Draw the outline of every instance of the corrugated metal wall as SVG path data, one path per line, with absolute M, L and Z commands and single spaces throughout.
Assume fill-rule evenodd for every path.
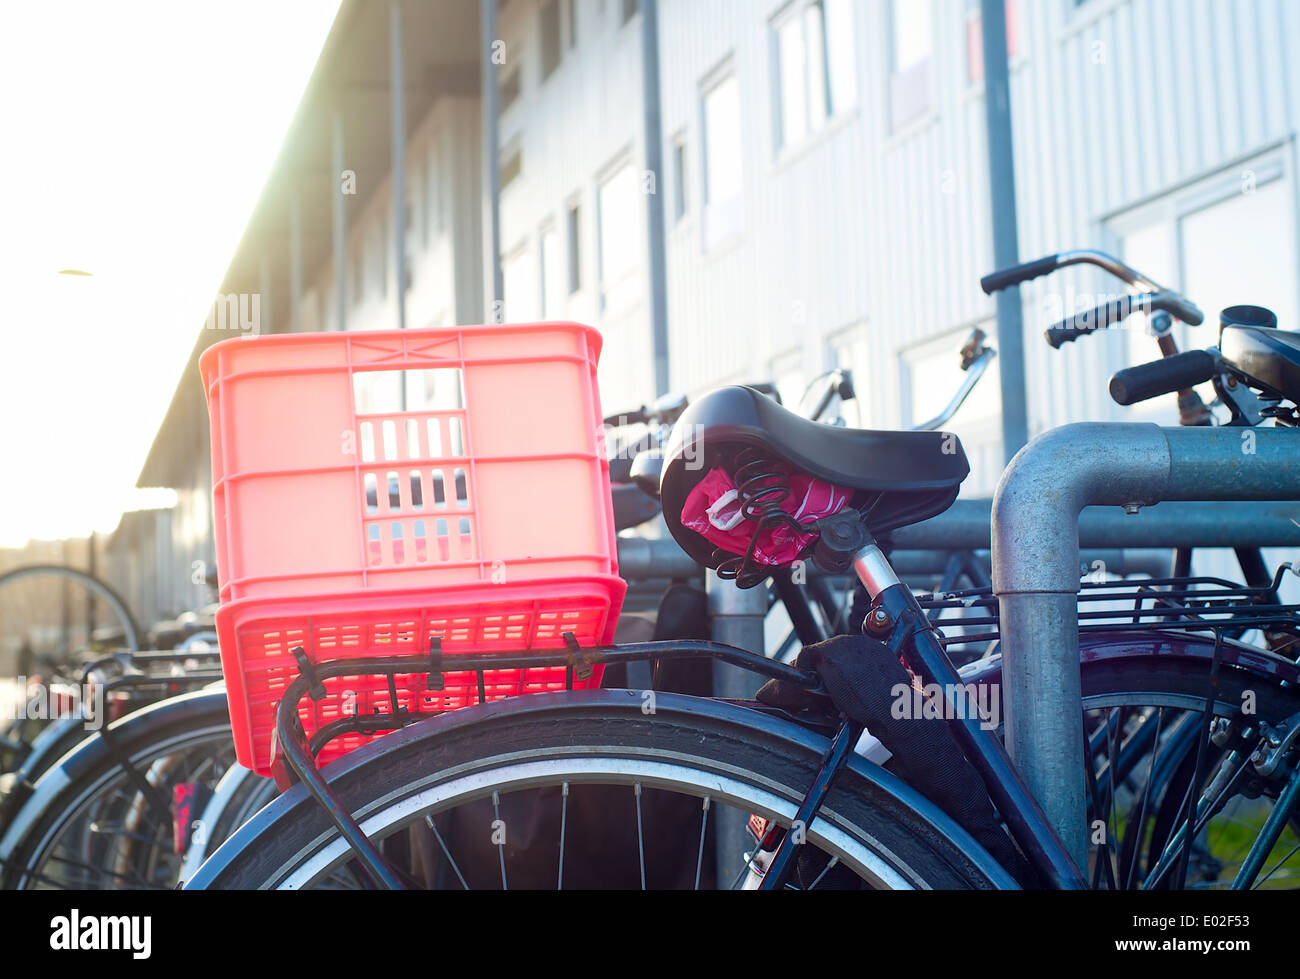
M 951 334 L 955 358 L 961 329 L 993 318 L 993 302 L 978 289 L 978 278 L 992 268 L 982 83 L 969 81 L 967 0 L 933 0 L 930 111 L 894 131 L 890 117 L 890 6 L 883 0 L 852 2 L 857 105 L 788 153 L 774 151 L 772 20 L 790 5 L 784 0 L 660 0 L 664 172 L 655 182 L 666 208 L 671 384 L 694 394 L 724 382 L 762 380 L 793 367 L 807 380 L 829 365 L 829 342 L 856 336 L 867 362 L 855 364 L 867 424 L 896 427 L 910 420 L 903 397 L 926 378 L 904 379 L 906 352 L 938 336 Z M 1013 0 L 1012 97 L 1021 258 L 1077 247 L 1117 247 L 1107 219 L 1280 143 L 1289 156 L 1300 105 L 1300 70 L 1288 60 L 1300 41 L 1300 3 L 1278 0 Z M 607 335 L 602 370 L 603 399 L 612 410 L 652 398 L 649 325 L 643 296 L 616 316 L 602 314 L 597 246 L 599 183 L 621 159 L 642 167 L 640 21 L 622 22 L 619 2 L 574 0 L 578 39 L 549 77 L 542 78 L 538 2 L 511 0 L 499 19 L 507 65 L 521 70 L 520 97 L 500 118 L 502 155 L 521 154 L 521 175 L 502 193 L 502 252 L 540 265 L 540 231 L 553 225 L 563 237 L 567 207 L 580 207 L 580 286 L 553 315 L 595 323 Z M 1024 288 L 1031 434 L 1072 420 L 1128 417 L 1106 398 L 1106 379 L 1131 353 L 1124 335 L 1099 336 L 1052 352 L 1039 338 L 1049 310 L 1080 294 L 1117 289 L 1087 272 L 1071 271 Z M 720 70 L 735 72 L 742 105 L 743 223 L 738 238 L 706 252 L 702 222 L 702 91 Z M 418 249 L 409 323 L 463 321 L 473 275 L 451 277 L 445 249 Z M 451 125 L 428 118 L 417 129 L 407 161 L 411 175 L 422 173 L 429 148 L 477 146 L 472 103 Z M 389 248 L 387 194 L 382 194 L 348 231 L 354 247 Z M 1000 444 L 962 430 L 961 415 L 953 426 L 971 442 L 976 492 L 991 490 L 1001 460 Z M 392 302 L 372 289 L 352 311 L 352 329 L 392 325 Z M 672 147 L 685 143 L 687 212 L 674 221 Z M 469 171 L 448 174 L 459 209 L 475 214 Z M 315 284 L 328 311 L 330 271 Z M 642 223 L 626 232 L 645 238 Z

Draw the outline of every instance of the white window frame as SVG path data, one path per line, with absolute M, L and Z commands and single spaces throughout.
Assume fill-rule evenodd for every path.
M 1002 468 L 1002 412 L 999 363 L 996 357 L 978 383 L 971 397 L 995 392 L 998 408 L 983 415 L 971 414 L 973 406 L 970 398 L 945 426 L 945 430 L 956 432 L 976 469 L 979 457 L 996 449 L 989 466 L 984 467 L 963 486 L 963 491 L 976 495 L 987 495 L 992 492 Z M 988 318 L 965 323 L 911 344 L 898 350 L 900 428 L 907 429 L 929 420 L 933 415 L 923 418 L 915 417 L 913 393 L 922 364 L 937 357 L 949 357 L 956 365 L 965 339 L 973 328 L 983 329 L 989 336 L 996 337 L 996 320 Z M 935 414 L 947 405 L 957 390 L 957 386 L 942 392 Z
M 539 227 L 537 236 L 538 276 L 540 291 L 540 300 L 539 307 L 541 319 L 547 321 L 563 318 L 563 311 L 567 308 L 568 292 L 567 268 L 565 266 L 565 249 L 564 235 L 554 218 L 549 218 Z M 556 253 L 554 257 L 561 268 L 555 271 L 558 293 L 555 297 L 556 309 L 549 308 L 547 301 L 547 276 L 551 273 L 546 254 L 545 244 L 548 235 L 553 235 L 556 245 Z
M 1124 237 L 1156 225 L 1164 225 L 1172 231 L 1172 280 L 1160 284 L 1184 293 L 1192 302 L 1197 302 L 1195 283 L 1187 283 L 1183 250 L 1182 221 L 1196 213 L 1225 202 L 1240 194 L 1245 172 L 1252 173 L 1256 190 L 1282 180 L 1290 187 L 1289 211 L 1296 251 L 1300 255 L 1300 190 L 1297 186 L 1288 143 L 1277 144 L 1181 184 L 1157 196 L 1104 217 L 1102 222 L 1103 236 L 1107 250 L 1119 255 Z M 1181 350 L 1209 346 L 1216 338 L 1218 310 L 1202 309 L 1206 322 L 1197 328 L 1178 323 L 1174 329 L 1174 337 Z M 1127 343 L 1122 353 L 1116 352 L 1113 370 L 1130 365 L 1132 345 Z M 1150 339 L 1147 360 L 1154 360 L 1159 354 L 1154 341 Z M 1113 279 L 1105 286 L 1121 292 L 1124 285 Z M 1295 307 L 1300 311 L 1300 284 L 1296 284 Z M 1156 274 L 1154 270 L 1139 269 L 1139 273 Z M 1279 324 L 1280 328 L 1300 328 L 1300 323 L 1289 327 Z
M 565 41 L 565 13 L 563 0 L 537 0 L 537 32 L 538 75 L 540 83 L 544 84 L 559 70 L 564 61 L 567 48 Z M 554 61 L 548 72 L 546 60 L 546 40 L 543 28 L 547 10 L 552 10 L 556 21 L 556 29 Z
M 890 132 L 895 134 L 933 116 L 936 110 L 936 89 L 935 76 L 937 23 L 934 0 L 889 0 L 885 7 L 887 53 L 889 72 L 889 120 Z M 902 67 L 896 63 L 895 10 L 899 3 L 917 4 L 924 3 L 929 5 L 929 33 L 927 55 L 919 61 Z M 897 94 L 904 86 L 925 84 L 924 102 L 919 102 L 912 111 L 900 115 L 899 106 L 902 97 Z
M 853 27 L 852 95 L 845 105 L 836 104 L 831 61 L 832 50 L 828 40 L 826 0 L 792 0 L 769 21 L 769 58 L 771 66 L 772 98 L 772 135 L 774 156 L 779 157 L 808 143 L 837 120 L 851 114 L 858 105 L 858 75 L 856 59 L 856 26 L 852 3 L 844 7 Z M 785 131 L 787 123 L 784 113 L 785 78 L 781 55 L 780 34 L 792 22 L 798 23 L 803 46 L 804 87 L 806 123 L 805 132 L 794 138 L 788 138 Z M 818 92 L 814 93 L 813 80 L 810 76 L 811 67 L 807 59 L 810 41 L 806 33 L 806 11 L 815 4 L 822 7 L 821 66 Z M 824 103 L 823 110 L 814 120 L 812 108 L 818 95 Z
M 610 293 L 631 296 L 635 291 L 630 284 L 642 274 L 643 255 L 639 254 L 626 269 L 611 278 L 606 268 L 605 240 L 603 236 L 602 191 L 618 175 L 626 169 L 631 173 L 634 188 L 637 184 L 637 170 L 632 153 L 626 150 L 621 152 L 599 171 L 596 179 L 595 206 L 595 233 L 597 293 L 601 313 L 621 314 L 638 303 L 641 297 L 630 298 L 628 302 L 618 303 L 611 307 Z M 638 253 L 642 253 L 644 221 L 645 217 L 637 207 L 637 232 L 636 237 Z
M 672 171 L 672 223 L 674 227 L 685 222 L 690 214 L 691 203 L 690 162 L 689 147 L 686 132 L 682 129 L 670 141 L 670 156 Z
M 723 249 L 744 234 L 745 169 L 743 149 L 740 154 L 739 188 L 735 197 L 719 202 L 709 199 L 709 151 L 707 105 L 710 96 L 725 83 L 734 81 L 739 91 L 740 81 L 732 58 L 729 56 L 703 78 L 698 90 L 699 134 L 698 170 L 700 191 L 701 234 L 703 251 L 707 253 Z M 743 137 L 744 123 L 744 99 L 741 91 L 737 100 L 738 124 Z M 727 226 L 720 232 L 713 232 L 713 226 L 718 218 L 726 218 Z
M 792 411 L 797 409 L 799 401 L 810 382 L 802 347 L 796 347 L 773 355 L 768 362 L 768 375 L 781 395 L 783 406 Z M 796 378 L 797 391 L 790 389 L 781 391 L 781 380 L 783 378 Z

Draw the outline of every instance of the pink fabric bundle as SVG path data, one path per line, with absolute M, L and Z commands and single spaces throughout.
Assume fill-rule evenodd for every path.
M 741 514 L 742 501 L 732 480 L 724 469 L 715 466 L 689 493 L 682 509 L 682 523 L 722 549 L 738 555 L 746 554 L 759 521 Z M 779 507 L 803 525 L 840 511 L 849 503 L 852 492 L 796 471 L 784 477 L 791 491 Z M 762 530 L 755 545 L 754 560 L 764 565 L 777 566 L 792 563 L 818 537 L 815 532 L 802 533 L 780 523 Z

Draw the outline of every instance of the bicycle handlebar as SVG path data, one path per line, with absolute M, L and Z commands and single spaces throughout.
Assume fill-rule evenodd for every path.
M 1136 296 L 1125 296 L 1098 306 L 1092 310 L 1076 314 L 1045 331 L 1049 344 L 1056 348 L 1094 330 L 1107 327 L 1124 319 L 1135 309 L 1162 310 L 1190 325 L 1199 325 L 1205 319 L 1200 309 L 1180 294 L 1161 285 L 1113 256 L 1095 250 L 1077 250 L 1059 253 L 992 273 L 981 278 L 981 287 L 987 295 L 1042 276 L 1068 265 L 1091 264 L 1103 269 L 1131 286 L 1144 288 L 1148 291 Z
M 1065 266 L 1076 264 L 1090 264 L 1101 268 L 1130 285 L 1143 287 L 1154 292 L 1170 291 L 1163 286 L 1114 257 L 1103 252 L 1087 249 L 1059 253 L 1006 269 L 993 272 L 981 279 L 981 287 L 988 294 L 1040 277 Z
M 981 278 L 980 283 L 982 290 L 989 295 L 1025 281 L 1031 280 L 1054 271 L 1058 266 L 1059 255 L 1054 254 L 1036 260 L 991 273 Z
M 1114 325 L 1122 321 L 1135 311 L 1164 311 L 1191 325 L 1198 325 L 1205 319 L 1199 308 L 1176 293 L 1164 291 L 1135 295 L 1126 294 L 1098 306 L 1091 310 L 1081 311 L 1044 331 L 1047 342 L 1054 348 L 1088 334 Z
M 1207 350 L 1192 350 L 1153 362 L 1122 369 L 1114 374 L 1109 383 L 1109 392 L 1114 401 L 1121 405 L 1130 405 L 1166 394 L 1175 393 L 1209 381 L 1219 373 L 1218 363 L 1214 355 Z

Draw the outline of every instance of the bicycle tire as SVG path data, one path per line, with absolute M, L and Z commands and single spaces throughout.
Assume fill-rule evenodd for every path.
M 1204 711 L 1209 685 L 1209 654 L 1213 644 L 1209 640 L 1196 656 L 1130 653 L 1081 663 L 1081 689 L 1085 712 L 1141 706 L 1172 709 L 1194 715 Z M 1275 724 L 1300 712 L 1300 688 L 1241 664 L 1221 664 L 1213 709 L 1216 718 L 1239 717 L 1246 692 L 1252 693 L 1254 717 Z M 1152 794 L 1166 800 L 1164 807 L 1147 812 L 1147 816 L 1170 819 L 1169 803 L 1177 804 L 1190 781 L 1190 758 L 1166 756 L 1161 778 L 1173 779 L 1178 791 L 1171 794 L 1161 787 Z M 1137 876 L 1130 875 L 1125 862 L 1134 860 L 1134 848 L 1151 847 L 1169 826 L 1157 826 L 1152 839 L 1133 839 L 1129 825 L 1123 839 L 1109 839 L 1120 861 L 1117 878 L 1137 885 Z M 963 678 L 972 683 L 994 683 L 1000 676 L 1000 660 L 996 655 L 963 670 Z M 1129 769 L 1116 780 L 1141 779 L 1151 756 L 1141 754 L 1129 759 Z M 1111 760 L 1097 757 L 1095 766 L 1101 776 L 1101 762 Z M 1190 750 L 1194 753 L 1196 740 L 1190 740 Z M 1292 826 L 1300 823 L 1293 815 Z
M 483 784 L 500 791 L 602 777 L 629 786 L 637 778 L 650 785 L 703 792 L 740 809 L 789 821 L 818 770 L 827 742 L 798 725 L 741 707 L 700 698 L 659 694 L 652 717 L 642 712 L 642 695 L 631 690 L 594 690 L 569 693 L 539 694 L 469 708 L 422 722 L 367 745 L 323 770 L 332 787 L 372 838 L 383 839 L 445 803 L 459 805 Z M 1015 882 L 966 833 L 929 802 L 888 772 L 855 757 L 836 779 L 820 815 L 807 830 L 807 840 L 829 850 L 869 883 L 894 887 L 965 888 L 1016 887 Z M 322 808 L 299 785 L 262 810 L 219 848 L 187 886 L 194 889 L 296 888 L 321 880 L 346 860 L 348 851 Z
M 94 800 L 121 771 L 118 758 L 124 757 L 137 767 L 167 751 L 177 751 L 203 743 L 233 750 L 226 694 L 221 690 L 202 690 L 176 696 L 140 709 L 112 723 L 107 729 L 110 740 L 93 733 L 39 777 L 29 798 L 14 815 L 0 842 L 0 884 L 6 889 L 19 889 L 40 884 L 36 870 L 63 828 L 88 801 Z

